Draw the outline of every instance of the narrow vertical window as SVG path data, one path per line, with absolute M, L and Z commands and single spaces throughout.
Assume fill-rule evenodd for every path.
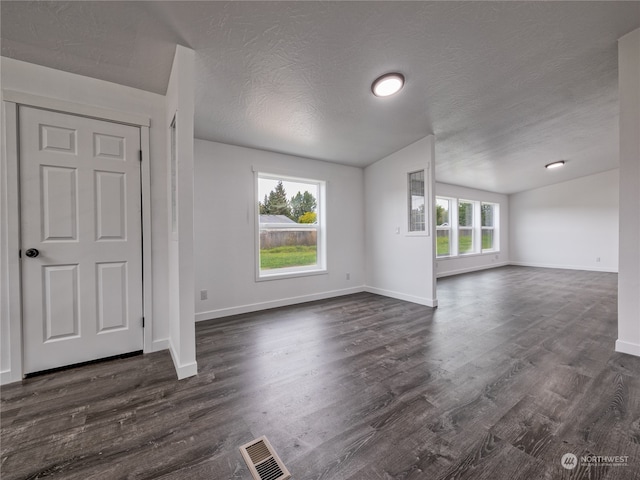
M 452 255 L 451 232 L 451 220 L 450 216 L 451 200 L 447 198 L 436 197 L 436 253 L 437 257 L 447 257 Z
M 463 200 L 459 200 L 458 207 L 458 251 L 460 255 L 474 253 L 474 202 Z
M 171 143 L 170 160 L 171 204 L 171 230 L 172 234 L 177 234 L 177 153 L 176 130 L 176 118 L 174 115 L 170 128 L 170 141 Z
M 497 239 L 496 230 L 498 210 L 498 205 L 490 203 L 482 203 L 481 208 L 482 252 L 489 252 L 497 250 Z
M 413 172 L 408 174 L 409 206 L 409 232 L 422 232 L 426 231 L 426 214 L 425 191 L 425 179 L 424 170 Z

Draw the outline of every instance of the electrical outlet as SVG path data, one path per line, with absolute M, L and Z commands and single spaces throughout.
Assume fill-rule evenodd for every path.
M 200 299 L 202 300 L 206 300 L 208 297 L 208 291 L 206 290 L 201 290 L 200 293 Z
M 350 280 L 350 273 L 346 273 L 346 280 Z
M 601 258 L 600 257 L 596 257 L 596 262 L 600 262 L 601 260 Z

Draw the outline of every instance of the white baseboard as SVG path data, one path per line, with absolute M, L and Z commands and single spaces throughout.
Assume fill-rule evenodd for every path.
M 494 263 L 480 266 L 470 267 L 442 272 L 436 272 L 436 277 L 438 278 L 473 272 L 506 266 L 510 264 L 509 262 L 502 262 L 498 263 Z
M 10 383 L 11 383 L 11 371 L 3 371 L 1 372 L 0 373 L 0 385 L 4 385 Z
M 371 293 L 393 298 L 431 307 L 437 307 L 438 303 L 437 299 L 432 299 L 405 294 L 404 293 L 387 290 L 369 286 L 365 286 L 364 291 Z
M 344 289 L 336 290 L 301 296 L 285 298 L 281 299 L 238 306 L 219 309 L 196 313 L 195 318 L 196 322 L 219 318 L 234 315 L 253 312 L 263 310 L 302 303 L 347 295 L 365 291 L 363 286 Z
M 640 345 L 627 342 L 618 339 L 616 340 L 615 349 L 616 352 L 624 353 L 640 357 Z
M 21 374 L 17 374 L 17 375 L 11 370 L 6 370 L 1 372 L 0 373 L 0 385 L 4 385 L 20 381 L 22 380 L 22 376 Z
M 155 340 L 152 343 L 152 348 L 150 352 L 148 353 L 155 352 L 170 349 L 170 343 L 168 338 L 163 339 Z
M 607 268 L 601 268 L 588 266 L 574 265 L 542 264 L 544 263 L 518 262 L 510 261 L 509 265 L 530 267 L 545 268 L 562 269 L 573 270 L 592 271 L 610 273 L 618 273 L 618 270 L 615 270 Z
M 178 356 L 170 340 L 169 341 L 169 349 L 176 371 L 178 379 L 179 380 L 193 376 L 197 375 L 197 361 L 190 362 L 186 364 L 181 364 L 178 358 Z

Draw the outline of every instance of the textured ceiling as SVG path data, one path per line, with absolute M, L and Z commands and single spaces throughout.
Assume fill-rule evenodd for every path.
M 114 2 L 0 2 L 2 55 L 160 93 L 166 90 L 176 42 L 196 50 L 196 137 L 358 166 L 369 164 L 433 132 L 436 136 L 436 180 L 504 193 L 515 192 L 618 167 L 617 100 L 617 38 L 640 26 L 640 2 Z M 391 70 L 401 71 L 407 78 L 406 88 L 397 96 L 381 99 L 370 95 L 371 80 Z M 564 170 L 548 172 L 542 166 L 558 159 L 568 160 Z

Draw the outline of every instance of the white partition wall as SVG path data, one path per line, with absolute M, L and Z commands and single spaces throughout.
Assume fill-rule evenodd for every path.
M 194 268 L 194 231 L 193 227 L 194 189 L 194 142 L 193 137 L 194 127 L 195 55 L 193 50 L 177 45 L 166 98 L 167 102 L 167 113 L 164 127 L 168 134 L 166 166 L 169 174 L 167 181 L 168 201 L 167 236 L 169 240 L 169 319 L 170 349 L 179 379 L 195 375 L 197 370 L 195 343 Z
M 435 193 L 434 174 L 434 137 L 430 135 L 392 154 L 365 168 L 365 203 L 366 287 L 368 291 L 429 306 L 437 306 L 435 288 L 434 243 L 432 211 Z M 422 232 L 410 232 L 408 226 L 408 173 L 424 170 L 425 176 L 425 192 L 426 230 Z
M 640 356 L 640 134 L 640 28 L 619 39 L 619 91 L 620 113 L 620 230 L 619 261 L 618 336 L 615 350 Z

